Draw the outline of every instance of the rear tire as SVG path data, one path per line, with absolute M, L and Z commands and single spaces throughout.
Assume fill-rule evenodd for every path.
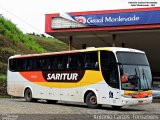
M 24 97 L 27 103 L 28 102 L 37 102 L 37 99 L 32 98 L 32 93 L 31 89 L 28 88 L 25 90 Z
M 54 104 L 58 102 L 57 100 L 47 100 L 47 103 L 50 104 Z
M 102 106 L 97 104 L 97 99 L 96 95 L 92 92 L 91 92 L 89 93 L 88 93 L 85 100 L 86 100 L 86 103 L 89 108 L 100 108 L 98 107 Z

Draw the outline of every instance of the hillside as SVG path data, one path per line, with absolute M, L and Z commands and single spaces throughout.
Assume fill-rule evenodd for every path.
M 44 48 L 42 49 L 44 49 L 48 52 L 53 52 L 64 51 L 68 50 L 68 46 L 64 43 L 56 39 L 44 37 L 42 37 L 34 35 L 30 35 L 30 37 L 32 37 L 36 42 L 37 43 L 41 46 Z
M 5 19 L 4 17 L 0 17 L 0 80 L 6 74 L 7 64 L 7 60 L 9 57 L 10 56 L 17 54 L 23 54 L 42 53 L 47 52 L 62 51 L 67 50 L 67 45 L 53 38 L 47 38 L 44 36 L 37 35 L 33 35 L 23 34 L 23 32 L 19 29 L 17 28 L 15 24 L 14 24 L 10 21 Z

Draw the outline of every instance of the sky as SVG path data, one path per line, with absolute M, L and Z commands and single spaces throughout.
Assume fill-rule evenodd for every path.
M 136 8 L 131 6 L 128 2 L 141 1 L 155 1 L 159 3 L 155 5 L 157 6 L 155 7 L 160 6 L 160 0 L 0 0 L 0 14 L 1 14 L 6 18 L 10 20 L 15 24 L 16 24 L 18 28 L 19 28 L 25 33 L 31 33 L 35 32 L 36 33 L 41 34 L 45 33 L 45 14 L 54 13 L 77 12 L 80 11 L 84 11 L 103 10 L 122 9 L 132 8 Z

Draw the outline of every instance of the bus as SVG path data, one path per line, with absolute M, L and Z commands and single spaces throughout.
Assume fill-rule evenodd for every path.
M 86 103 L 89 108 L 95 108 L 99 107 L 104 104 L 110 105 L 115 108 L 119 108 L 123 106 L 136 105 L 144 104 L 152 102 L 152 77 L 150 67 L 145 52 L 138 50 L 129 48 L 111 47 L 104 47 L 102 48 L 92 48 L 80 50 L 76 50 L 63 52 L 59 52 L 38 54 L 20 55 L 11 56 L 8 60 L 7 85 L 7 90 L 9 95 L 23 97 L 29 102 L 33 101 L 34 102 L 40 99 L 47 100 L 48 103 L 55 103 L 59 101 L 81 102 Z

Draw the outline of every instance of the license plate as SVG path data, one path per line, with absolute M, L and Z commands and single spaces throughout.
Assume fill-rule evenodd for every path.
M 143 101 L 138 101 L 138 104 L 143 104 Z

